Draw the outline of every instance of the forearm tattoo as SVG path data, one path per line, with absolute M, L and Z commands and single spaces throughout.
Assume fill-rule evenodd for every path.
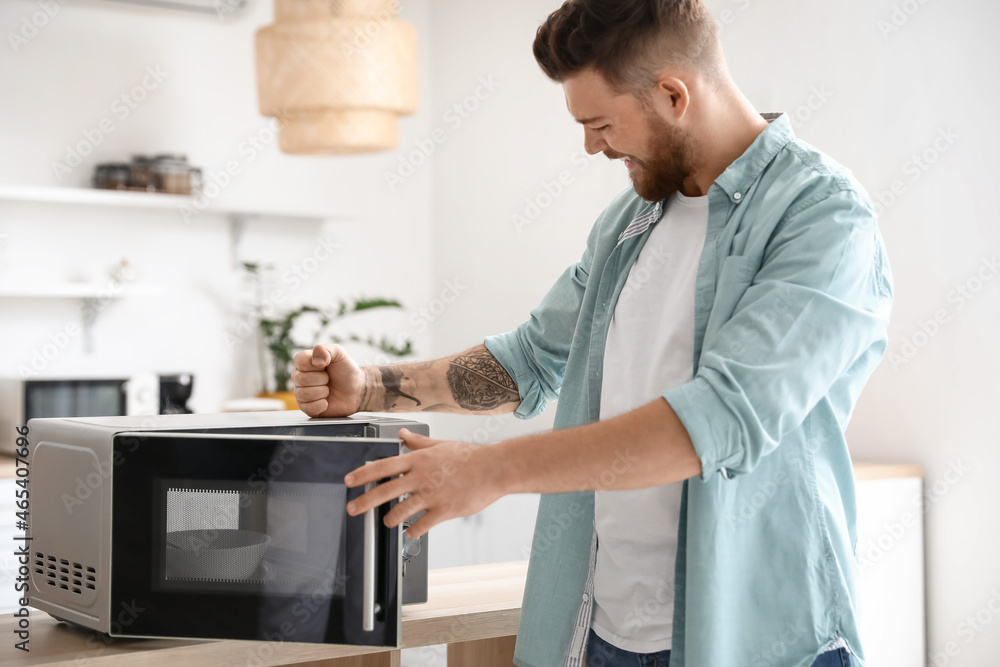
M 411 400 L 418 406 L 422 404 L 420 400 L 415 397 L 405 393 L 401 389 L 401 382 L 403 378 L 403 373 L 398 367 L 384 366 L 379 366 L 384 393 L 384 409 L 387 411 L 395 407 L 399 398 L 405 398 Z
M 507 403 L 520 401 L 519 393 L 516 384 L 503 367 L 487 349 L 476 349 L 453 359 L 450 363 L 446 377 L 454 399 L 459 406 L 470 411 L 488 411 Z

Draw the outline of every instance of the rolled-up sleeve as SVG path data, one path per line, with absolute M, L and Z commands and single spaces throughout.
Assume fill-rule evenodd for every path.
M 520 419 L 530 419 L 543 412 L 549 401 L 558 397 L 589 277 L 599 230 L 604 215 L 602 214 L 588 236 L 587 246 L 580 260 L 565 270 L 538 305 L 530 313 L 529 319 L 510 332 L 485 338 L 486 347 L 505 369 L 517 385 L 521 401 L 514 413 Z
M 717 285 L 716 301 L 726 289 L 745 290 L 737 300 L 730 318 L 709 328 L 693 380 L 662 393 L 685 426 L 702 463 L 702 479 L 721 469 L 729 476 L 752 471 L 761 458 L 778 447 L 783 434 L 800 425 L 838 379 L 848 373 L 870 373 L 884 354 L 892 298 L 891 275 L 871 205 L 853 190 L 843 190 L 789 214 L 778 227 L 765 250 L 760 268 L 745 283 L 735 280 Z

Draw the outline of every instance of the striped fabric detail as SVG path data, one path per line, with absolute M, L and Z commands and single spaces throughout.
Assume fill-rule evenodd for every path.
M 841 649 L 839 648 L 850 649 L 846 641 L 843 637 L 838 636 L 835 640 L 831 641 L 824 649 L 823 653 Z
M 577 616 L 575 629 L 570 646 L 566 667 L 582 667 L 583 659 L 586 646 L 586 640 L 589 634 L 593 600 L 593 591 L 594 587 L 593 580 L 596 567 L 597 539 L 596 526 L 595 524 L 591 547 L 591 552 L 588 577 L 586 583 L 582 603 Z
M 631 221 L 624 231 L 619 235 L 617 243 L 621 244 L 624 240 L 643 233 L 653 224 L 658 221 L 661 216 L 662 210 L 662 203 L 658 201 L 654 208 L 645 214 L 638 217 Z

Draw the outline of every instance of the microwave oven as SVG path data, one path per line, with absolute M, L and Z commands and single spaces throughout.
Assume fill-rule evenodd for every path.
M 401 637 L 401 604 L 427 602 L 427 534 L 410 541 L 404 527 L 387 528 L 382 520 L 398 498 L 357 517 L 346 514 L 346 504 L 367 490 L 345 486 L 344 474 L 368 462 L 406 452 L 397 432 L 404 427 L 427 436 L 427 424 L 363 414 L 339 419 L 309 418 L 300 411 L 216 414 L 177 414 L 148 417 L 42 418 L 27 422 L 30 513 L 28 531 L 30 604 L 54 617 L 118 637 L 251 640 L 305 642 L 399 648 Z
M 185 404 L 191 393 L 194 378 L 189 374 L 163 375 L 143 373 L 129 376 L 40 378 L 0 377 L 0 452 L 13 454 L 17 435 L 15 429 L 24 425 L 31 419 L 38 418 L 150 415 L 189 411 Z

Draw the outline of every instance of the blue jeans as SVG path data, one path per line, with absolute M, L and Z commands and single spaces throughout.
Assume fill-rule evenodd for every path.
M 586 667 L 668 667 L 670 659 L 670 650 L 660 652 L 640 654 L 623 650 L 603 640 L 591 628 L 589 635 L 586 650 Z M 840 649 L 824 653 L 813 663 L 812 667 L 848 667 L 850 663 L 846 649 Z

